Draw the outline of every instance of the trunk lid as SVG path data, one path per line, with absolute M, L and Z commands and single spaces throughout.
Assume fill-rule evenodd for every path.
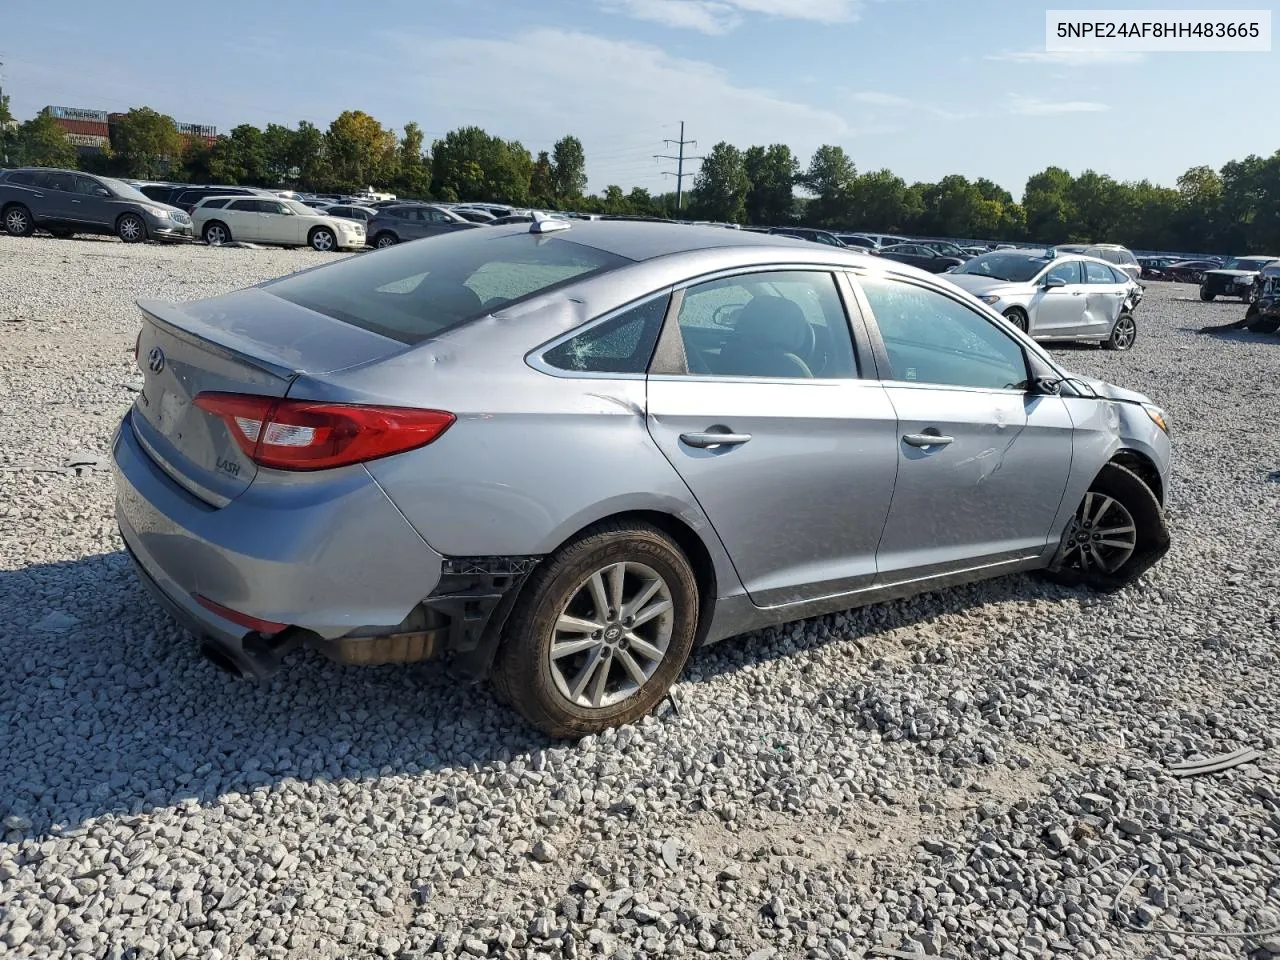
M 406 349 L 401 343 L 341 322 L 254 288 L 189 304 L 176 304 L 155 300 L 138 300 L 145 319 L 139 342 L 138 363 L 145 382 L 133 408 L 132 427 L 141 445 L 173 480 L 195 496 L 216 507 L 224 506 L 247 489 L 259 469 L 234 440 L 223 420 L 193 405 L 200 392 L 217 391 L 284 397 L 300 373 L 321 374 L 375 360 Z

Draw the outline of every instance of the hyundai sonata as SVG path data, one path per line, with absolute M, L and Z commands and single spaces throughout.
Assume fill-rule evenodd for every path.
M 664 696 L 694 647 L 776 623 L 1029 569 L 1107 590 L 1133 582 L 1170 544 L 1162 508 L 1170 451 L 1163 412 L 1142 395 L 1069 374 L 1027 337 L 941 278 L 849 251 L 770 235 L 660 223 L 538 220 L 454 233 L 344 260 L 230 294 L 185 304 L 143 300 L 137 355 L 145 385 L 113 440 L 119 528 L 144 583 L 198 639 L 207 658 L 238 675 L 266 677 L 300 644 L 350 664 L 446 659 L 468 679 L 486 677 L 535 724 L 554 735 L 575 736 L 639 718 Z

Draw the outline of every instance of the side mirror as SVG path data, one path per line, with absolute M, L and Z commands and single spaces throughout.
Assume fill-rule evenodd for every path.
M 1033 380 L 1030 385 L 1028 393 L 1032 395 L 1043 396 L 1058 396 L 1061 392 L 1063 380 L 1057 378 L 1041 377 Z
M 103 198 L 110 198 L 114 195 L 107 189 L 102 187 L 97 187 L 94 192 L 95 196 Z
M 1060 277 L 1048 277 L 1043 282 L 1043 288 L 1047 290 L 1065 287 L 1067 285 L 1065 280 Z

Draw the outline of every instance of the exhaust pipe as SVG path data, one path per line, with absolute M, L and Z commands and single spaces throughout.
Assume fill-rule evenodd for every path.
M 206 641 L 200 645 L 199 650 L 202 656 L 211 663 L 226 673 L 241 680 L 245 677 L 245 672 L 239 663 L 216 644 Z

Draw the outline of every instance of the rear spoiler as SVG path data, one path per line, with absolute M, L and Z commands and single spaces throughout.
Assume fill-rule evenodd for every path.
M 291 380 L 303 372 L 277 354 L 272 354 L 261 344 L 253 342 L 254 352 L 247 352 L 248 344 L 238 339 L 232 331 L 214 326 L 184 311 L 181 305 L 157 299 L 138 299 L 136 304 L 146 317 L 159 327 L 177 338 L 230 359 L 264 371 L 284 380 Z

